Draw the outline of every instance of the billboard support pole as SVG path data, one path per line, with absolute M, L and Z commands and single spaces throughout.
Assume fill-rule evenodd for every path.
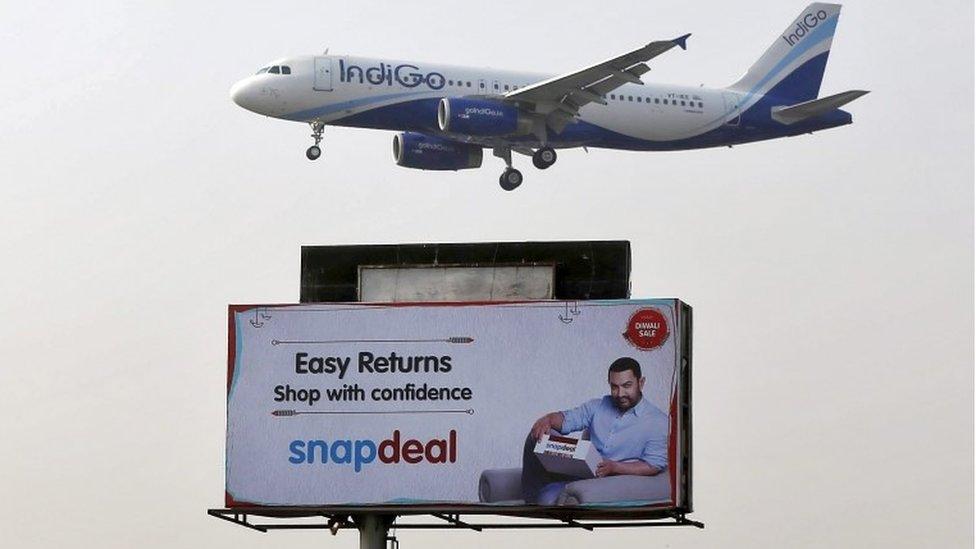
M 352 517 L 360 534 L 360 549 L 385 549 L 385 545 L 387 541 L 389 526 L 395 521 L 396 515 L 387 515 L 372 513 Z

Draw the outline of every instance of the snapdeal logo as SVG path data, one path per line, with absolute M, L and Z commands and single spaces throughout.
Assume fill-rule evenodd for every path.
M 354 440 L 344 439 L 331 441 L 319 440 L 293 440 L 289 446 L 290 456 L 287 460 L 293 464 L 323 464 L 352 465 L 356 473 L 360 472 L 365 465 L 372 463 L 378 458 L 382 464 L 397 464 L 401 462 L 409 464 L 417 464 L 424 462 L 435 464 L 446 463 L 455 463 L 457 459 L 457 434 L 455 430 L 451 430 L 446 438 L 423 441 L 415 439 L 408 439 L 401 442 L 401 434 L 399 430 L 395 430 L 390 438 L 378 442 L 367 439 Z

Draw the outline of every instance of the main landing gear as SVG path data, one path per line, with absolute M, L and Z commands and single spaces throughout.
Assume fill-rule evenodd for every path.
M 523 177 L 520 171 L 511 167 L 507 167 L 500 177 L 499 182 L 503 190 L 508 191 L 512 191 L 521 185 L 523 181 Z
M 499 183 L 502 189 L 506 191 L 510 191 L 514 190 L 522 184 L 523 178 L 522 173 L 512 166 L 512 152 L 511 148 L 505 147 L 497 147 L 493 149 L 493 155 L 504 160 L 506 164 L 506 168 L 499 179 Z
M 523 177 L 520 171 L 519 171 L 512 166 L 512 149 L 508 147 L 497 147 L 493 149 L 493 155 L 504 160 L 506 164 L 506 168 L 499 179 L 499 183 L 502 188 L 507 191 L 512 191 L 521 185 L 523 181 Z M 553 165 L 556 161 L 557 157 L 556 151 L 551 147 L 547 146 L 543 146 L 531 154 L 534 166 L 539 169 L 546 169 Z M 518 150 L 524 154 L 529 154 L 524 148 Z
M 535 167 L 539 169 L 546 169 L 554 164 L 557 158 L 556 151 L 551 147 L 545 146 L 535 151 L 532 156 L 532 160 Z
M 306 156 L 308 159 L 313 161 L 321 157 L 322 151 L 318 144 L 323 140 L 324 123 L 318 121 L 310 123 L 313 132 L 311 135 L 314 140 L 314 144 L 306 150 Z

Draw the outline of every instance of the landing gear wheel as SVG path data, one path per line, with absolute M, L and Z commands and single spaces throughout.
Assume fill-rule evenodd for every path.
M 319 145 L 322 141 L 325 124 L 320 121 L 315 121 L 310 123 L 310 127 L 312 128 L 312 132 L 311 136 L 314 140 L 314 144 L 306 150 L 306 156 L 309 160 L 313 161 L 321 157 L 322 151 Z
M 523 178 L 521 172 L 513 168 L 507 168 L 500 177 L 499 182 L 501 187 L 506 191 L 510 191 L 514 190 L 522 184 Z
M 532 158 L 534 166 L 539 169 L 546 169 L 554 164 L 557 158 L 556 151 L 550 147 L 542 147 L 533 154 Z

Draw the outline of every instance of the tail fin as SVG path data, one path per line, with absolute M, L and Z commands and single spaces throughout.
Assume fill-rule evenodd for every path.
M 771 95 L 790 103 L 807 101 L 817 98 L 841 7 L 837 4 L 814 3 L 809 5 L 775 41 L 738 82 L 732 84 L 729 88 L 751 95 L 756 94 Z

